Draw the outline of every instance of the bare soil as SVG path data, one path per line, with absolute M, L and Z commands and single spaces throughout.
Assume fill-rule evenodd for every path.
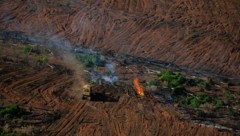
M 134 96 L 128 94 L 124 87 L 109 86 L 97 86 L 93 88 L 100 91 L 103 90 L 111 92 L 118 101 L 101 100 L 103 101 L 92 101 L 82 100 L 77 96 L 72 95 L 74 91 L 71 86 L 75 81 L 74 74 L 72 70 L 58 61 L 58 57 L 51 56 L 51 54 L 46 54 L 50 57 L 48 64 L 37 66 L 35 62 L 38 56 L 24 54 L 22 48 L 25 46 L 20 43 L 9 43 L 5 41 L 1 41 L 0 60 L 0 104 L 3 105 L 11 103 L 16 103 L 26 110 L 30 111 L 30 115 L 24 115 L 19 122 L 10 123 L 10 128 L 15 131 L 25 127 L 33 128 L 29 135 L 57 135 L 61 136 L 66 135 L 72 136 L 73 135 L 110 135 L 132 135 L 134 136 L 145 135 L 214 135 L 219 136 L 232 135 L 232 132 L 228 130 L 223 130 L 218 128 L 196 124 L 192 122 L 182 120 L 182 115 L 177 112 L 170 106 L 165 105 L 147 97 L 141 98 Z M 7 123 L 3 122 L 0 127 L 4 127 Z M 21 130 L 20 132 L 26 133 L 26 130 Z
M 184 0 L 123 0 L 99 0 L 95 1 L 87 0 L 72 0 L 66 1 L 62 0 L 58 1 L 54 0 L 33 0 L 29 1 L 7 0 L 1 0 L 0 5 L 0 29 L 8 31 L 14 31 L 37 36 L 57 40 L 65 40 L 74 45 L 101 49 L 107 51 L 112 51 L 125 54 L 142 57 L 146 57 L 171 63 L 191 69 L 203 70 L 235 78 L 240 78 L 240 26 L 239 28 L 240 20 L 240 0 L 217 0 L 213 1 L 205 0 L 192 1 Z

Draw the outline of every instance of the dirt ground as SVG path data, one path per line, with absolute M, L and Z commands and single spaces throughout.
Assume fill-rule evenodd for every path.
M 20 122 L 15 123 L 17 124 L 11 124 L 9 128 L 15 131 L 28 134 L 29 135 L 57 135 L 61 136 L 68 135 L 70 136 L 75 135 L 101 135 L 106 136 L 119 135 L 123 136 L 127 135 L 136 136 L 145 135 L 149 136 L 156 135 L 204 135 L 223 136 L 232 135 L 232 131 L 218 129 L 218 128 L 204 126 L 187 121 L 181 120 L 181 115 L 169 106 L 160 103 L 150 98 L 141 98 L 127 94 L 127 91 L 120 87 L 110 86 L 96 86 L 94 90 L 101 90 L 103 89 L 112 93 L 117 99 L 117 101 L 111 101 L 107 100 L 99 101 L 95 101 L 81 100 L 77 95 L 73 96 L 75 90 L 73 90 L 71 86 L 75 83 L 74 71 L 61 63 L 57 63 L 57 58 L 52 57 L 46 65 L 36 66 L 35 59 L 39 56 L 33 56 L 27 57 L 22 51 L 22 47 L 18 44 L 14 44 L 1 41 L 0 60 L 0 105 L 4 105 L 10 103 L 16 103 L 25 109 L 30 111 L 30 114 L 23 116 Z M 5 127 L 6 123 L 1 123 L 1 127 Z M 30 128 L 30 132 L 26 131 Z
M 164 61 L 192 69 L 204 70 L 231 77 L 240 78 L 240 45 L 240 29 L 239 25 L 240 11 L 240 0 L 217 0 L 213 1 L 205 0 L 192 1 L 186 0 L 101 0 L 94 1 L 88 0 L 40 0 L 26 0 L 22 1 L 16 0 L 0 0 L 0 29 L 8 31 L 15 31 L 56 40 L 60 39 L 65 40 L 74 45 L 81 45 L 87 47 L 95 48 L 136 56 L 154 58 L 152 59 Z

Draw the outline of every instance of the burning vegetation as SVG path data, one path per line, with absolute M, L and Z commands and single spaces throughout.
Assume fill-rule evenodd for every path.
M 133 80 L 135 90 L 138 95 L 143 97 L 145 95 L 144 92 L 142 85 L 140 83 L 138 78 L 135 78 L 134 81 Z

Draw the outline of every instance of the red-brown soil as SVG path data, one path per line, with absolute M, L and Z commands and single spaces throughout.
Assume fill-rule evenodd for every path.
M 9 31 L 16 31 L 25 33 L 31 35 L 46 37 L 50 39 L 64 39 L 75 45 L 79 45 L 113 51 L 120 53 L 143 57 L 147 57 L 164 61 L 192 69 L 196 69 L 205 70 L 223 75 L 240 78 L 240 20 L 240 0 L 214 0 L 216 1 L 202 0 L 193 1 L 185 0 L 103 0 L 92 1 L 90 0 L 70 0 L 67 2 L 62 0 L 58 1 L 54 0 L 33 0 L 29 1 L 25 0 L 2 0 L 0 3 L 0 28 Z
M 57 135 L 61 136 L 70 135 L 101 135 L 105 136 L 120 135 L 129 135 L 133 136 L 146 135 L 206 135 L 221 136 L 233 135 L 230 131 L 220 130 L 216 128 L 203 126 L 186 121 L 180 119 L 181 115 L 173 110 L 172 108 L 148 98 L 139 98 L 127 95 L 123 89 L 109 86 L 107 87 L 101 86 L 93 88 L 99 90 L 103 89 L 112 91 L 119 98 L 118 102 L 102 101 L 90 101 L 82 100 L 76 97 L 72 97 L 71 93 L 73 92 L 71 86 L 75 79 L 72 71 L 62 65 L 58 65 L 56 59 L 50 59 L 49 64 L 55 68 L 52 68 L 47 65 L 36 67 L 34 63 L 34 58 L 31 57 L 27 58 L 20 54 L 22 52 L 18 48 L 18 44 L 5 44 L 1 44 L 0 57 L 0 105 L 11 103 L 16 103 L 23 107 L 31 109 L 31 114 L 24 116 L 19 127 L 24 126 L 34 126 L 36 131 L 37 135 Z M 54 110 L 58 110 L 61 116 L 60 119 L 54 119 Z M 20 124 L 14 126 L 16 127 Z

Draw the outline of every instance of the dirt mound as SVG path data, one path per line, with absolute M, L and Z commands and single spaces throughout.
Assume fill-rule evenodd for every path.
M 175 64 L 192 69 L 204 70 L 236 78 L 240 78 L 240 26 L 239 28 L 240 20 L 240 4 L 239 0 L 225 0 L 213 1 L 203 0 L 195 1 L 179 0 L 175 1 L 171 0 L 166 1 L 142 0 L 121 0 L 93 1 L 87 0 L 77 1 L 71 0 L 67 1 L 47 1 L 49 0 L 39 1 L 35 0 L 31 1 L 18 1 L 14 0 L 10 1 L 4 0 L 0 2 L 0 28 L 9 31 L 16 31 L 23 32 L 27 34 L 56 39 L 66 40 L 73 44 L 102 49 L 102 50 L 113 51 L 120 53 L 152 58 L 156 60 L 160 60 Z

